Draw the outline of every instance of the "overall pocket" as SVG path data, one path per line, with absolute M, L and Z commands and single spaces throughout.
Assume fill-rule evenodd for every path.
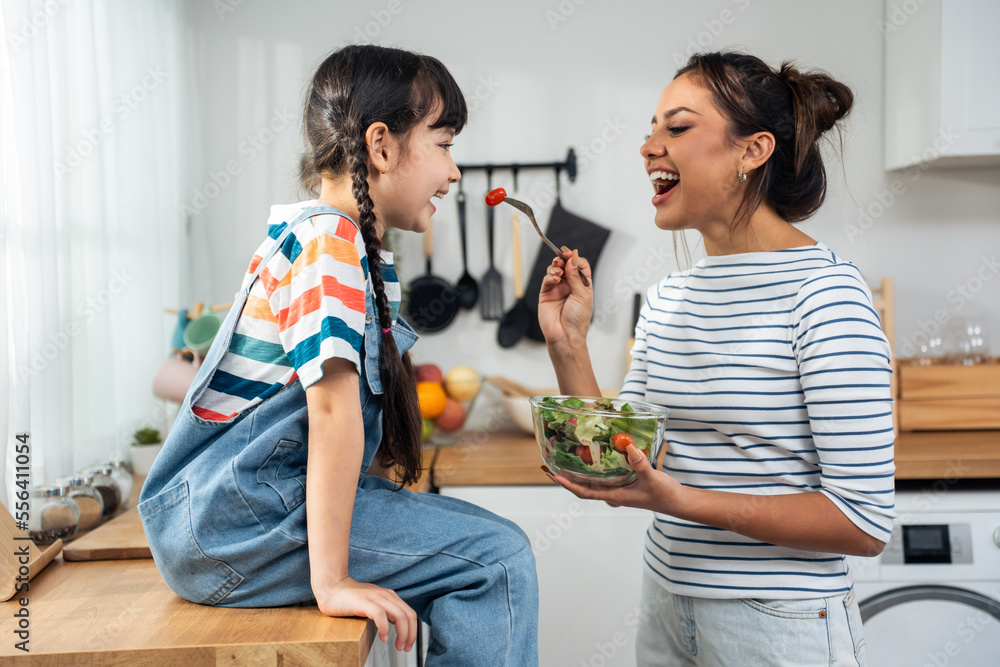
M 289 513 L 305 501 L 306 458 L 303 444 L 289 440 L 282 439 L 258 470 L 256 476 L 257 483 L 268 486 L 278 495 L 286 513 Z
M 188 483 L 186 480 L 141 503 L 137 507 L 156 566 L 167 584 L 176 594 L 190 601 L 202 604 L 215 605 L 222 601 L 245 578 L 224 562 L 208 557 L 198 545 L 193 535 Z

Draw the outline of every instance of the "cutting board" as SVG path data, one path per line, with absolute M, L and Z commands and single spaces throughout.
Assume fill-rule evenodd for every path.
M 39 547 L 32 542 L 25 531 L 20 528 L 14 518 L 5 507 L 0 507 L 0 601 L 8 600 L 17 593 L 29 590 L 30 581 L 57 556 L 63 544 L 61 540 L 57 540 L 51 545 Z M 27 580 L 22 571 L 23 566 L 27 568 Z
M 117 560 L 151 558 L 151 553 L 145 536 L 137 508 L 133 507 L 109 521 L 67 544 L 63 548 L 63 560 L 68 561 Z

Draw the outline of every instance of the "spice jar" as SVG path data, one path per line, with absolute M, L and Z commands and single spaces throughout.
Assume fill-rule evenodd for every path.
M 75 534 L 79 526 L 80 514 L 77 505 L 66 496 L 66 486 L 44 486 L 33 489 L 33 500 L 30 511 L 29 522 L 29 537 L 38 545 L 49 545 L 60 539 L 67 540 Z
M 117 512 L 122 502 L 121 490 L 117 483 L 112 476 L 112 468 L 107 465 L 102 465 L 88 470 L 88 474 L 92 476 L 92 487 L 101 494 L 103 501 L 103 507 L 102 518 L 106 519 L 113 517 Z
M 131 474 L 125 467 L 124 459 L 117 455 L 108 460 L 107 464 L 112 467 L 112 477 L 118 485 L 120 490 L 121 504 L 120 508 L 124 509 L 131 495 L 133 487 L 133 479 Z
M 88 476 L 75 476 L 64 480 L 68 490 L 67 496 L 76 503 L 80 512 L 79 530 L 83 531 L 91 529 L 100 523 L 103 515 L 104 504 L 103 497 L 92 485 L 92 478 Z

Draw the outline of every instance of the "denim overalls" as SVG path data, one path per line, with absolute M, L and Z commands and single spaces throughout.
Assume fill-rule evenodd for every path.
M 239 293 L 187 395 L 179 415 L 142 488 L 138 509 L 157 568 L 172 591 L 192 602 L 231 607 L 267 607 L 316 603 L 310 585 L 305 503 L 308 422 L 305 392 L 298 379 L 267 399 L 224 422 L 203 421 L 191 411 L 225 353 L 254 279 L 298 222 L 320 213 L 344 214 L 327 206 L 309 208 L 287 227 Z M 351 526 L 348 574 L 354 579 L 394 590 L 432 628 L 427 665 L 537 666 L 537 583 L 534 559 L 527 536 L 513 523 L 466 502 L 438 495 L 396 490 L 388 481 L 366 474 L 381 441 L 382 390 L 378 366 L 382 335 L 369 281 L 359 387 L 366 439 Z M 418 335 L 400 317 L 391 331 L 401 354 L 413 346 Z

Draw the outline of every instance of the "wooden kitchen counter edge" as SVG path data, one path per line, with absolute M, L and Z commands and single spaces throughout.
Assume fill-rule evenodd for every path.
M 242 609 L 197 605 L 181 599 L 166 586 L 150 559 L 66 563 L 61 560 L 54 561 L 32 581 L 28 597 L 30 654 L 16 649 L 14 635 L 0 646 L 4 664 L 37 666 L 62 665 L 127 665 L 182 664 L 191 665 L 240 664 L 319 664 L 363 666 L 376 635 L 374 623 L 362 618 L 330 618 L 314 607 Z M 4 614 L 13 614 L 20 606 L 17 598 L 4 602 Z
M 482 441 L 471 441 L 440 448 L 432 469 L 433 484 L 437 487 L 495 485 L 539 485 L 551 483 L 540 469 L 542 462 L 534 436 L 507 432 L 494 434 Z M 897 435 L 895 449 L 896 480 L 983 478 L 1000 478 L 1000 430 L 985 431 L 903 432 Z

